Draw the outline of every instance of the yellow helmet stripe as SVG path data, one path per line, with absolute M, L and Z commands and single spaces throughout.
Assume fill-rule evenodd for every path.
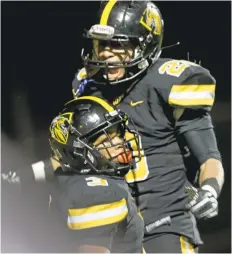
M 101 16 L 100 23 L 102 25 L 107 25 L 108 19 L 111 11 L 115 4 L 116 4 L 117 0 L 110 0 L 106 5 L 103 11 Z
M 109 112 L 111 112 L 115 110 L 112 106 L 110 106 L 107 102 L 100 98 L 93 96 L 84 96 L 82 97 L 76 98 L 70 101 L 65 104 L 66 105 L 74 101 L 81 100 L 89 100 L 94 101 L 101 105 L 102 106 Z

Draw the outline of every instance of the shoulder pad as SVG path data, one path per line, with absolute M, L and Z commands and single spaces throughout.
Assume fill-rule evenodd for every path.
M 152 79 L 156 81 L 153 86 L 157 91 L 161 95 L 165 102 L 174 107 L 195 108 L 203 108 L 209 111 L 214 102 L 215 94 L 216 81 L 211 75 L 209 71 L 201 66 L 195 63 L 184 60 L 165 59 L 161 59 L 153 66 L 153 72 L 149 74 L 151 75 L 155 73 L 156 77 Z
M 79 88 L 81 83 L 84 79 L 88 79 L 91 78 L 91 79 L 97 74 L 99 70 L 98 69 L 94 69 L 90 71 L 89 70 L 88 76 L 86 70 L 87 69 L 83 68 L 77 71 L 79 72 L 76 73 L 74 78 L 72 82 L 72 93 L 75 99 L 77 97 L 78 91 Z
M 82 80 L 83 79 L 87 77 L 87 74 L 85 68 L 81 68 L 83 69 L 78 70 L 78 72 L 76 73 L 74 78 L 72 82 L 72 93 L 74 97 L 76 97 L 77 91 Z
M 122 190 L 119 186 L 106 178 L 97 177 L 93 176 L 87 176 L 83 178 L 82 177 L 81 181 L 75 182 L 70 186 L 68 193 L 71 198 L 72 202 L 72 206 L 68 206 L 68 217 L 67 224 L 70 229 L 75 230 L 90 228 L 94 227 L 103 226 L 111 224 L 118 223 L 126 218 L 128 214 L 127 199 L 126 192 Z

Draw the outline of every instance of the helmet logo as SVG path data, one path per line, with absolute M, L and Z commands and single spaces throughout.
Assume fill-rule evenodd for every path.
M 148 2 L 147 7 L 143 13 L 143 14 L 140 20 L 140 24 L 144 26 L 144 27 L 150 31 L 151 31 L 154 29 L 153 33 L 156 35 L 160 35 L 162 30 L 162 22 L 161 17 L 155 6 L 151 3 L 149 3 Z
M 70 113 L 65 113 L 58 116 L 54 118 L 50 126 L 50 131 L 52 138 L 56 140 L 58 142 L 64 144 L 66 144 L 68 139 L 69 132 L 65 124 L 66 120 L 69 124 L 71 121 L 73 113 L 69 112 Z

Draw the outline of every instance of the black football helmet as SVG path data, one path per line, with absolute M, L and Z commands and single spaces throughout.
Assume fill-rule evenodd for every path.
M 160 11 L 154 3 L 150 1 L 125 1 L 112 0 L 108 1 L 102 1 L 100 5 L 98 20 L 90 29 L 85 31 L 84 37 L 92 40 L 92 45 L 91 50 L 83 49 L 81 55 L 87 74 L 87 78 L 89 78 L 97 73 L 97 72 L 102 71 L 102 76 L 105 76 L 106 81 L 102 82 L 95 80 L 96 83 L 107 83 L 113 85 L 133 79 L 143 72 L 153 63 L 158 59 L 161 53 L 161 49 L 163 36 L 164 24 Z M 101 60 L 98 55 L 99 46 L 103 46 L 105 45 L 114 47 L 115 45 L 124 48 L 133 48 L 133 54 L 131 60 L 127 61 L 121 58 L 121 61 L 109 63 Z M 110 81 L 106 73 L 110 69 L 117 69 L 119 68 L 125 68 L 126 74 L 120 80 Z
M 91 96 L 85 96 L 73 100 L 65 104 L 65 108 L 63 110 L 58 116 L 54 118 L 50 126 L 50 145 L 54 153 L 54 158 L 58 159 L 63 169 L 63 170 L 82 174 L 108 174 L 118 176 L 124 176 L 133 165 L 132 158 L 132 154 L 130 150 L 130 142 L 136 142 L 140 157 L 140 146 L 137 132 L 131 129 L 127 126 L 128 118 L 126 114 L 115 109 L 103 100 L 99 98 Z M 108 158 L 101 153 L 99 149 L 109 149 L 115 146 L 123 148 L 123 152 L 119 155 L 112 157 L 108 150 Z M 105 134 L 107 138 L 100 142 L 103 144 L 107 141 L 110 145 L 99 148 L 94 145 L 94 141 L 103 134 Z M 116 133 L 122 141 L 120 144 L 113 144 L 109 134 Z M 130 139 L 126 139 L 126 132 L 130 132 Z

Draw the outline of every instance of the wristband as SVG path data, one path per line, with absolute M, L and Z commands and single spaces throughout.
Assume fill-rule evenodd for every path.
M 204 180 L 201 185 L 201 189 L 208 191 L 210 191 L 216 199 L 217 198 L 218 198 L 220 194 L 220 187 L 216 179 L 217 178 L 209 178 L 205 180 Z
M 38 182 L 45 182 L 51 178 L 54 174 L 54 172 L 50 159 L 46 159 L 48 160 L 41 161 L 31 164 L 32 169 L 35 181 Z

